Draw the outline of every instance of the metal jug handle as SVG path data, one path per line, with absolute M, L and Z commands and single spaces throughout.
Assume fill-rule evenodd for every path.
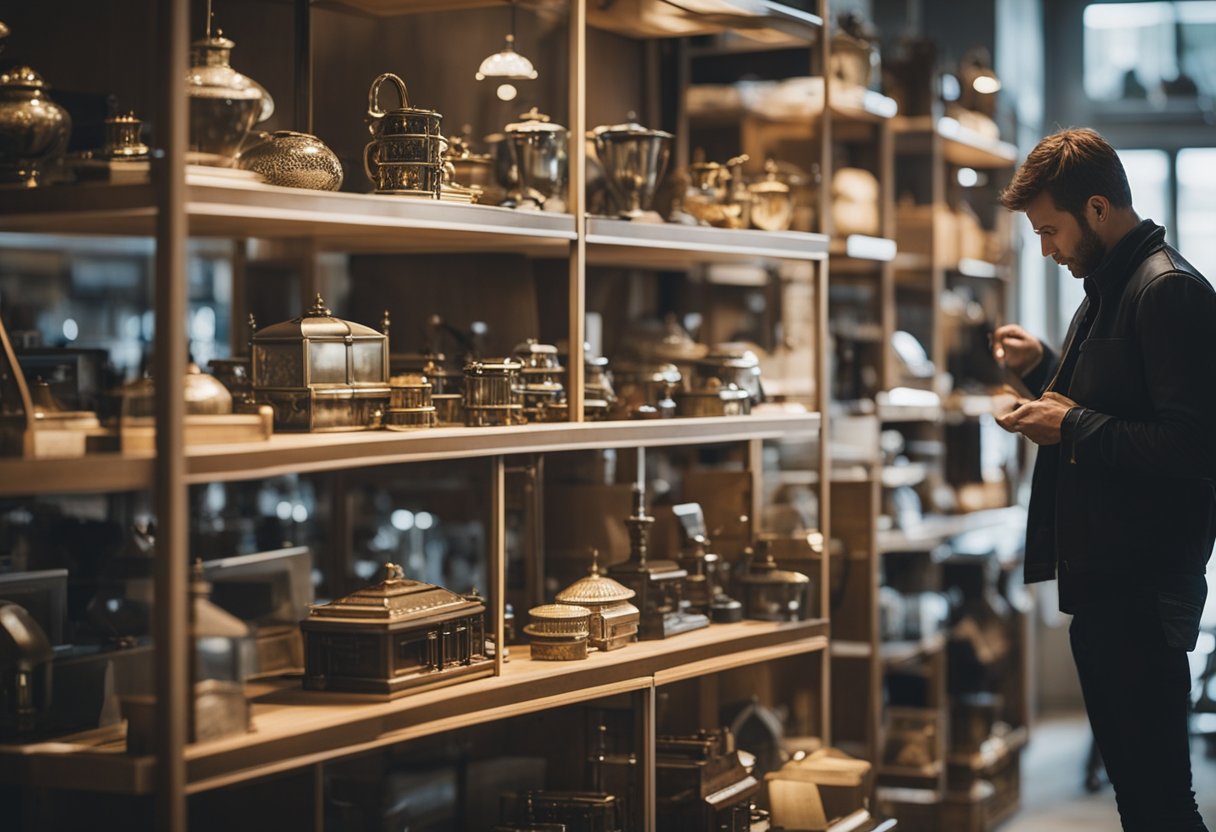
M 378 175 L 372 173 L 373 164 L 378 169 L 379 165 L 371 159 L 373 148 L 377 146 L 377 142 L 373 141 L 366 144 L 363 154 L 363 165 L 366 176 L 378 189 L 380 186 Z
M 368 115 L 375 120 L 381 118 L 387 113 L 379 109 L 378 100 L 379 89 L 382 83 L 390 79 L 398 91 L 402 109 L 406 109 L 410 107 L 406 85 L 400 77 L 393 73 L 383 73 L 374 80 L 369 90 L 368 109 Z

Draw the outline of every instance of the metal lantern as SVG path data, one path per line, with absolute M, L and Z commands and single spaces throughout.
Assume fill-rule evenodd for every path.
M 252 386 L 255 400 L 273 407 L 275 430 L 294 431 L 346 431 L 378 427 L 380 415 L 387 406 L 390 398 L 388 336 L 369 327 L 334 317 L 319 294 L 313 306 L 304 316 L 260 329 L 253 336 Z

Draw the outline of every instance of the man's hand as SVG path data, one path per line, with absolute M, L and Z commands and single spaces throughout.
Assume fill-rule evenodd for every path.
M 998 362 L 1020 376 L 1027 375 L 1042 359 L 1044 350 L 1040 341 L 1021 327 L 1014 324 L 1007 324 L 996 329 L 993 335 L 993 354 Z
M 998 424 L 1007 431 L 1022 434 L 1037 445 L 1055 445 L 1061 441 L 1061 428 L 1065 415 L 1077 403 L 1058 393 L 1048 392 L 1040 399 L 1023 403 L 1007 414 L 995 417 Z

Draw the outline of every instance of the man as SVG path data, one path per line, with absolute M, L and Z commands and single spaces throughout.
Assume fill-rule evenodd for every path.
M 1206 591 L 1204 573 L 1216 536 L 1216 299 L 1211 285 L 1164 240 L 1165 229 L 1135 214 L 1125 173 L 1114 149 L 1092 129 L 1069 129 L 1044 138 L 1029 155 L 1000 199 L 1005 208 L 1026 212 L 1044 253 L 1084 282 L 1085 297 L 1071 322 L 1063 351 L 1058 355 L 1016 324 L 1000 327 L 994 334 L 994 355 L 1040 396 L 997 418 L 1002 427 L 1039 444 L 1028 513 L 1025 565 L 1026 583 L 1058 579 L 1061 610 L 1073 615 L 1069 636 L 1091 724 L 1114 789 L 1124 831 L 1205 830 L 1192 791 L 1188 730 L 1189 671 L 1186 653 L 1194 648 Z

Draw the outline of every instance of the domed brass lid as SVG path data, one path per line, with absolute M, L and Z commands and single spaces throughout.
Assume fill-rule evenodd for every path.
M 635 591 L 600 573 L 598 565 L 598 552 L 593 550 L 593 560 L 590 574 L 578 580 L 557 594 L 556 599 L 561 605 L 580 605 L 595 608 L 628 600 L 636 595 Z
M 545 638 L 572 639 L 586 639 L 590 633 L 590 624 L 591 610 L 582 606 L 559 604 L 548 604 L 529 609 L 531 622 L 523 628 L 524 633 L 530 636 Z
M 299 318 L 271 325 L 257 331 L 253 336 L 253 342 L 278 341 L 282 340 L 297 341 L 304 338 L 341 339 L 386 339 L 383 334 L 370 327 L 335 317 L 325 305 L 322 296 L 318 294 L 311 309 Z
M 388 562 L 385 566 L 385 577 L 381 582 L 326 604 L 311 606 L 310 619 L 343 619 L 360 622 L 394 622 L 410 618 L 420 618 L 468 610 L 470 614 L 484 610 L 484 605 L 470 601 L 455 593 L 441 587 L 405 578 L 403 567 Z
M 22 65 L 14 67 L 0 75 L 0 87 L 19 89 L 32 89 L 39 90 L 50 89 L 38 72 L 27 66 Z

